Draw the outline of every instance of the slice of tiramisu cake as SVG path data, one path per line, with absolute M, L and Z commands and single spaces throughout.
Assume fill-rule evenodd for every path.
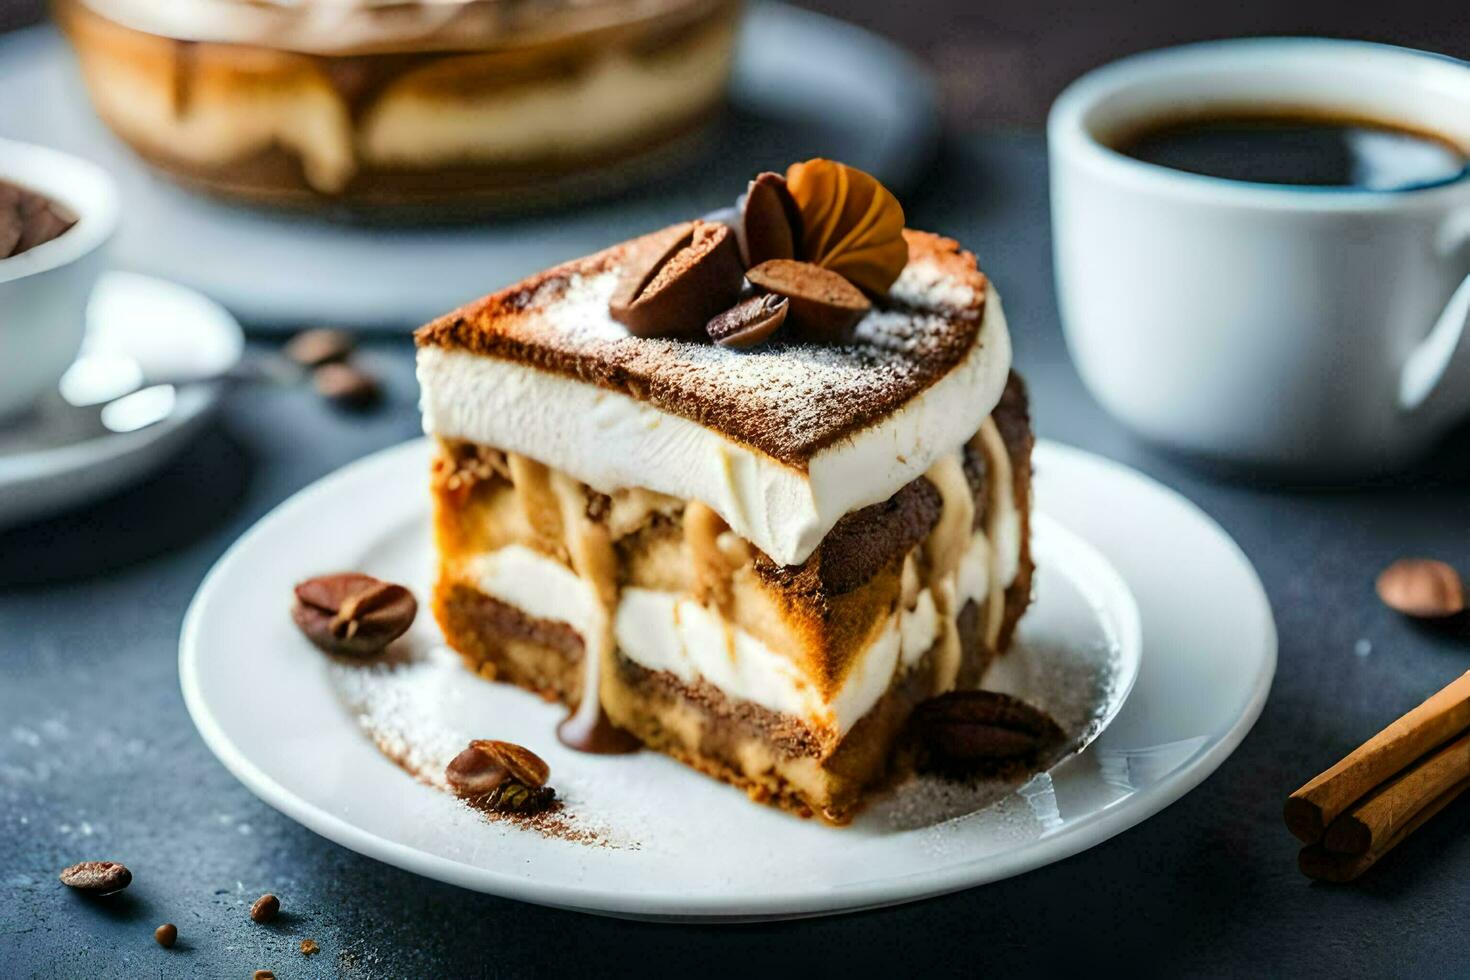
M 559 267 L 440 318 L 416 334 L 425 428 L 439 443 L 432 479 L 439 572 L 432 605 L 448 641 L 480 675 L 524 686 L 575 709 L 559 733 L 568 744 L 603 752 L 641 743 L 785 808 L 844 823 L 885 771 L 908 714 L 924 698 L 978 682 L 1009 640 L 1029 600 L 1031 565 L 1028 541 L 1031 433 L 1024 388 L 1010 369 L 1011 350 L 1000 300 L 972 256 L 951 240 L 905 228 L 898 201 L 869 175 L 830 161 L 813 160 L 755 179 L 735 210 L 653 233 Z

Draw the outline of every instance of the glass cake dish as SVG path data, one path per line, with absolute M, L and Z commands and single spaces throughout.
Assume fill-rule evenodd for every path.
M 753 181 L 736 218 L 713 216 L 649 234 L 558 267 L 423 326 L 416 336 L 425 430 L 438 444 L 431 482 L 438 572 L 431 606 L 449 643 L 480 676 L 525 687 L 575 710 L 559 733 L 566 744 L 598 750 L 598 731 L 616 731 L 771 804 L 838 824 L 847 822 L 889 771 L 907 719 L 922 701 L 979 683 L 1008 645 L 1031 598 L 1031 428 L 1025 388 L 1011 369 L 1011 345 L 999 296 L 970 253 L 948 238 L 905 228 L 899 204 L 869 176 L 828 161 L 811 161 Z
M 226 197 L 301 209 L 437 211 L 447 215 L 568 200 L 617 188 L 683 158 L 725 97 L 740 0 L 123 0 L 56 0 L 57 16 L 76 51 L 91 100 L 101 119 L 150 165 L 185 184 Z

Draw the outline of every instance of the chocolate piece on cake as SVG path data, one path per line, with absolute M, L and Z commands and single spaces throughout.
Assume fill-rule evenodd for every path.
M 644 744 L 785 808 L 845 823 L 886 769 L 899 731 L 916 703 L 961 685 L 974 686 L 1007 645 L 1030 597 L 1030 427 L 1024 386 L 1010 371 L 1010 343 L 999 298 L 968 252 L 938 235 L 904 230 L 908 262 L 845 340 L 816 346 L 784 332 L 744 351 L 692 340 L 633 336 L 608 310 L 627 275 L 646 276 L 647 256 L 687 233 L 677 226 L 556 268 L 437 320 L 417 333 L 425 428 L 440 443 L 432 481 L 439 569 L 432 606 L 449 642 L 474 670 L 568 704 L 590 725 L 601 712 Z

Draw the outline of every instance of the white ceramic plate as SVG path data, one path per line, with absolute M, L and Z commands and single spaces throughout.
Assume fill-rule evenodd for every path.
M 426 521 L 426 443 L 418 441 L 366 458 L 309 488 L 265 518 L 226 554 L 202 585 L 184 621 L 179 668 L 187 706 L 204 739 L 226 767 L 269 804 L 343 846 L 428 877 L 508 897 L 605 914 L 666 919 L 744 920 L 822 914 L 898 903 L 981 884 L 1062 859 L 1140 822 L 1198 784 L 1242 739 L 1264 703 L 1275 665 L 1275 628 L 1259 581 L 1244 556 L 1216 525 L 1182 498 L 1129 470 L 1074 450 L 1043 444 L 1036 453 L 1038 596 L 999 680 L 1063 716 L 1077 706 L 1058 690 L 1081 685 L 1094 700 L 1090 747 L 1017 788 L 973 796 L 924 783 L 877 806 L 848 828 L 834 829 L 752 804 L 740 793 L 654 754 L 594 758 L 563 750 L 550 735 L 561 711 L 520 691 L 471 678 L 434 650 L 433 619 L 422 615 L 405 644 L 424 659 L 390 676 L 341 667 L 318 655 L 294 630 L 287 614 L 292 583 L 327 570 L 362 569 L 408 583 L 422 594 L 431 572 Z M 447 795 L 412 780 L 376 749 L 359 722 L 390 743 L 399 728 L 412 736 L 398 748 L 435 755 L 462 745 L 465 732 L 528 743 L 547 757 L 569 813 L 598 843 L 573 842 L 505 823 L 489 823 Z
M 177 387 L 160 420 L 136 431 L 108 432 L 93 415 L 66 405 L 58 395 L 42 403 L 35 412 L 0 430 L 0 528 L 47 516 L 116 491 L 162 465 L 185 445 L 217 406 L 221 391 L 220 383 L 194 383 Z M 236 320 L 222 307 L 195 291 L 173 283 L 132 273 L 110 272 L 101 276 L 89 302 L 83 354 L 124 354 L 136 360 L 152 375 L 162 377 L 203 376 L 221 373 L 237 364 L 245 341 Z

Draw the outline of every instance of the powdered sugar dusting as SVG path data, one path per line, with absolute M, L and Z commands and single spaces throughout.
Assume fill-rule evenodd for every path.
M 464 678 L 458 658 L 442 647 L 431 647 L 423 659 L 359 665 L 333 661 L 332 672 L 338 691 L 360 725 L 384 753 L 417 778 L 438 789 L 449 789 L 443 775 L 447 763 L 466 745 L 472 736 L 449 728 L 441 720 L 446 670 L 454 672 L 449 677 L 463 684 Z
M 410 649 L 376 662 L 332 661 L 330 668 L 335 689 L 366 735 L 390 759 L 419 781 L 446 792 L 450 791 L 443 774 L 447 765 L 473 738 L 486 736 L 446 723 L 446 706 L 462 693 L 465 684 L 483 683 L 466 674 L 457 655 L 439 644 L 417 652 Z M 483 814 L 489 820 L 523 826 L 546 836 L 579 843 L 616 847 L 637 847 L 636 842 L 620 841 L 605 828 L 590 822 L 559 800 L 550 810 L 535 814 L 505 814 L 460 804 Z
M 609 304 L 620 279 L 617 270 L 588 275 L 574 274 L 566 280 L 551 280 L 538 289 L 531 301 L 532 307 L 544 309 L 545 321 L 559 333 L 582 343 L 625 340 L 629 336 L 626 328 L 610 317 Z
M 1118 638 L 1101 630 L 1083 641 L 1074 633 L 1057 636 L 1030 627 L 1037 625 L 1024 619 L 1017 645 L 988 672 L 983 687 L 1015 695 L 1048 712 L 1068 737 L 1050 758 L 1042 760 L 1040 768 L 1049 769 L 1093 742 L 1122 698 Z M 1044 772 L 959 782 L 918 775 L 895 787 L 888 796 L 876 803 L 862 819 L 890 830 L 913 830 L 976 817 L 982 813 L 996 826 L 1024 836 L 1055 829 L 1061 822 L 1050 777 Z M 1051 598 L 1077 603 L 1081 597 L 1069 595 Z
M 609 315 L 608 304 L 621 279 L 620 251 L 614 249 L 547 274 L 521 291 L 511 290 L 433 325 L 420 335 L 420 343 L 465 348 L 527 363 L 623 392 L 757 448 L 783 462 L 803 468 L 815 453 L 894 413 L 980 352 L 1009 360 L 1003 316 L 992 314 L 988 285 L 969 257 L 944 239 L 911 232 L 911 260 L 892 289 L 858 325 L 850 342 L 830 345 L 804 344 L 781 338 L 751 350 L 738 351 L 695 340 L 634 337 Z M 973 398 L 999 397 L 998 392 L 974 391 Z
M 978 298 L 973 287 L 969 283 L 950 274 L 936 262 L 921 262 L 908 263 L 890 289 L 890 295 L 895 301 L 917 309 L 930 311 L 965 310 L 974 306 Z
M 958 783 L 927 776 L 911 777 L 878 797 L 857 819 L 854 831 L 825 829 L 818 823 L 757 810 L 739 794 L 652 752 L 626 758 L 572 754 L 564 760 L 550 733 L 555 723 L 539 714 L 545 707 L 523 692 L 467 674 L 456 654 L 426 637 L 386 660 L 367 663 L 330 661 L 333 688 L 366 735 L 390 758 L 416 779 L 447 792 L 443 769 L 472 737 L 506 737 L 547 753 L 563 810 L 528 820 L 487 813 L 490 818 L 553 838 L 628 851 L 639 849 L 639 841 L 656 839 L 671 847 L 675 837 L 698 836 L 701 825 L 693 816 L 728 803 L 732 814 L 749 813 L 748 819 L 796 820 L 815 831 L 840 835 L 862 829 L 884 835 L 907 832 L 931 834 L 937 848 L 956 822 L 980 820 L 997 835 L 1019 841 L 1053 829 L 1060 819 L 1050 778 L 1044 773 Z M 1068 735 L 1067 740 L 1043 766 L 1051 767 L 1090 744 L 1121 699 L 1119 641 L 1072 583 L 1042 565 L 1045 604 L 1024 618 L 1016 646 L 990 670 L 984 686 L 1020 697 L 1048 712 Z M 506 698 L 504 710 L 458 710 L 490 690 Z M 471 834 L 476 815 L 456 802 L 444 821 Z M 474 718 L 474 730 L 460 722 Z
M 853 342 L 839 346 L 779 342 L 746 352 L 709 344 L 633 337 L 608 314 L 608 303 L 619 281 L 615 271 L 551 281 L 541 288 L 532 304 L 544 310 L 543 322 L 556 333 L 549 340 L 646 382 L 647 399 L 665 408 L 697 410 L 695 421 L 725 429 L 780 458 L 805 457 L 851 429 L 854 419 L 874 405 L 893 410 L 958 364 L 978 333 L 975 323 L 956 318 L 976 301 L 974 290 L 944 274 L 936 263 L 911 263 L 895 288 L 891 304 L 870 312 L 855 328 Z

